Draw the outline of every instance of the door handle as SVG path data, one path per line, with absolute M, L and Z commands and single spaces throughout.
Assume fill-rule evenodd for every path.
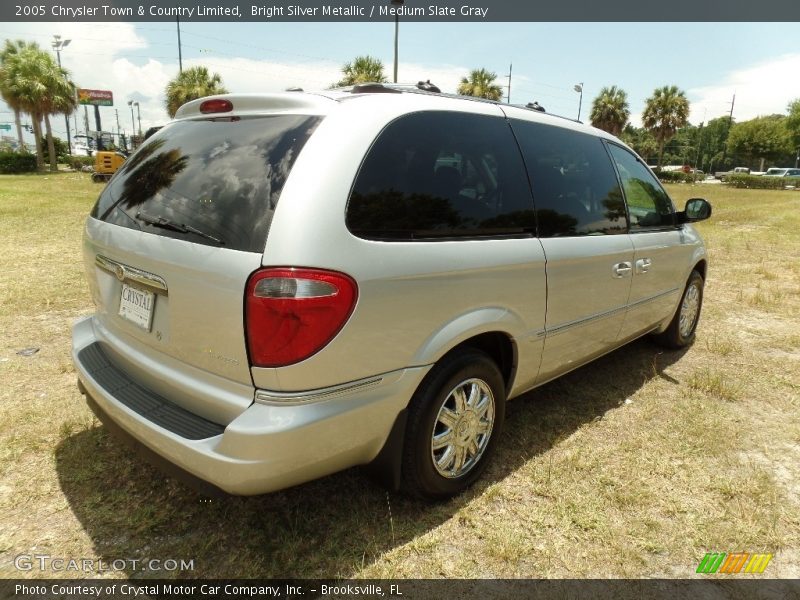
M 636 273 L 643 274 L 648 272 L 650 268 L 652 263 L 651 259 L 647 258 L 643 258 L 637 260 L 635 264 L 636 268 Z
M 630 262 L 622 262 L 616 264 L 612 266 L 612 273 L 615 278 L 622 278 L 630 275 L 632 267 Z

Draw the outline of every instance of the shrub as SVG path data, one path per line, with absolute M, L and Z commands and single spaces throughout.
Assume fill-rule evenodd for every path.
M 704 175 L 688 173 L 681 171 L 656 171 L 656 174 L 660 181 L 666 183 L 692 183 L 703 179 Z
M 787 178 L 785 177 L 772 177 L 758 176 L 743 174 L 732 174 L 727 176 L 724 183 L 736 188 L 763 189 L 784 189 L 785 186 L 791 185 L 797 187 L 800 183 L 800 178 L 794 177 Z
M 33 172 L 37 171 L 37 165 L 36 156 L 32 154 L 27 154 L 8 152 L 2 152 L 0 155 L 0 173 L 7 174 Z
M 68 163 L 71 168 L 76 171 L 80 171 L 85 166 L 93 166 L 95 162 L 95 158 L 88 156 L 70 156 Z

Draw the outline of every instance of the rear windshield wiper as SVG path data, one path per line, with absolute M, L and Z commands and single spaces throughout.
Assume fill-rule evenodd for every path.
M 183 233 L 192 233 L 221 245 L 224 245 L 224 241 L 189 225 L 177 223 L 162 216 L 155 217 L 142 212 L 137 212 L 136 218 L 150 225 Z

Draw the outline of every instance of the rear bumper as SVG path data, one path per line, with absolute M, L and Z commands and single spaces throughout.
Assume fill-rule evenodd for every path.
M 380 380 L 375 385 L 338 388 L 329 396 L 324 390 L 311 390 L 304 405 L 302 394 L 293 394 L 290 405 L 253 403 L 225 426 L 208 422 L 185 426 L 196 417 L 132 381 L 121 366 L 110 363 L 97 365 L 98 350 L 104 357 L 102 340 L 95 335 L 91 316 L 78 322 L 73 329 L 73 357 L 80 384 L 85 391 L 89 405 L 103 422 L 144 447 L 147 453 L 170 466 L 167 470 L 200 482 L 205 491 L 223 491 L 231 494 L 248 495 L 270 492 L 324 476 L 352 466 L 369 463 L 377 456 L 389 436 L 396 418 L 405 407 L 429 367 L 405 369 L 371 378 Z

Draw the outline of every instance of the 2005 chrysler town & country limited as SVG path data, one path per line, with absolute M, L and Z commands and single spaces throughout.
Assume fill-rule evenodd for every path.
M 317 94 L 229 95 L 194 100 L 181 108 L 174 121 L 145 142 L 106 186 L 85 225 L 83 252 L 96 313 L 74 325 L 73 352 L 81 389 L 100 420 L 179 472 L 231 494 L 256 494 L 277 490 L 353 466 L 369 464 L 406 492 L 434 499 L 460 493 L 480 475 L 501 435 L 506 401 L 643 335 L 652 334 L 669 347 L 691 344 L 701 309 L 707 252 L 691 222 L 709 217 L 712 209 L 704 199 L 693 199 L 679 212 L 645 163 L 617 139 L 591 127 L 525 108 L 373 84 Z

